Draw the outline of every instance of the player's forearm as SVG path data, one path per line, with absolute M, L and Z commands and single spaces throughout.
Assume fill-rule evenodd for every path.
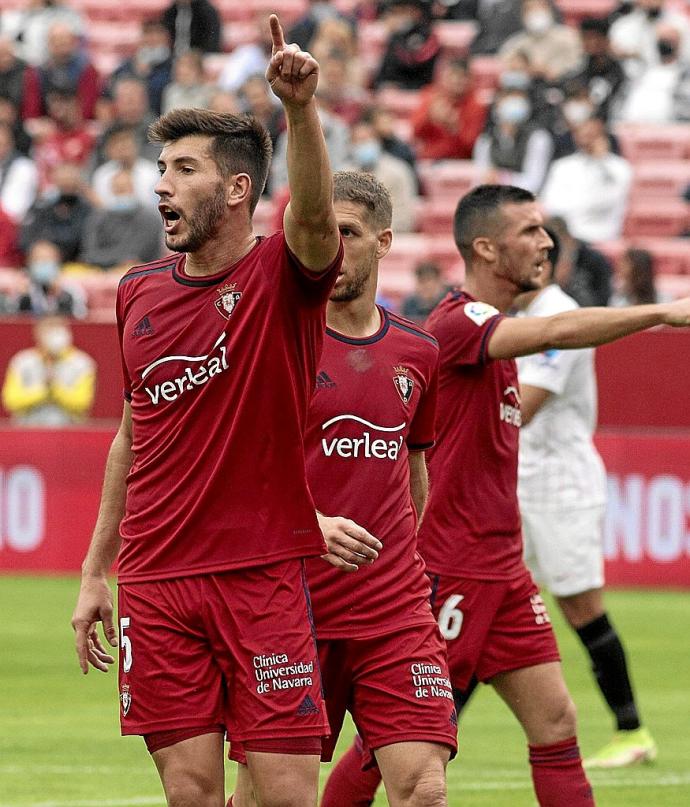
M 424 452 L 415 452 L 410 454 L 409 464 L 410 472 L 410 494 L 418 516 L 418 527 L 421 523 L 425 508 L 428 495 L 428 476 Z

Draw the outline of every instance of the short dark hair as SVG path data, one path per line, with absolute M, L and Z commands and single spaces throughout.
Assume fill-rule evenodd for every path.
M 535 197 L 530 191 L 510 185 L 487 184 L 477 186 L 460 199 L 454 213 L 453 232 L 456 245 L 467 265 L 472 253 L 472 244 L 475 238 L 494 234 L 496 227 L 496 212 L 505 204 L 522 204 L 536 201 Z
M 371 223 L 379 231 L 391 227 L 392 215 L 392 201 L 390 193 L 384 184 L 371 174 L 352 171 L 339 171 L 334 174 L 334 201 L 346 201 L 361 205 L 368 210 Z
M 120 135 L 125 134 L 130 136 L 136 138 L 136 129 L 131 125 L 121 121 L 116 121 L 107 129 L 103 136 L 104 143 L 106 144 L 114 138 Z
M 414 271 L 415 276 L 419 279 L 432 277 L 436 278 L 440 278 L 443 274 L 440 266 L 434 261 L 423 261 L 415 266 Z
M 272 154 L 272 144 L 269 133 L 257 119 L 249 115 L 235 115 L 202 109 L 182 109 L 173 109 L 161 117 L 150 126 L 148 132 L 149 142 L 165 144 L 187 136 L 200 135 L 212 138 L 211 153 L 221 175 L 225 179 L 235 173 L 246 173 L 250 176 L 252 184 L 250 211 L 253 214 L 265 186 Z
M 608 36 L 610 24 L 607 18 L 584 17 L 580 22 L 580 31 L 584 33 L 586 32 L 595 33 L 606 37 Z

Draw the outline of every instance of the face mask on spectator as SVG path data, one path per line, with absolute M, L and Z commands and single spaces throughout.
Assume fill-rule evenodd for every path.
M 675 42 L 671 40 L 659 39 L 657 42 L 657 46 L 660 57 L 664 59 L 675 56 L 677 52 L 677 47 Z
M 160 64 L 169 58 L 171 52 L 169 47 L 164 45 L 154 46 L 144 46 L 138 49 L 137 54 L 137 59 L 140 61 L 150 65 L 155 64 Z
M 380 143 L 374 139 L 357 144 L 353 150 L 353 156 L 356 163 L 361 167 L 370 167 L 375 165 L 381 154 L 382 149 Z
M 551 26 L 553 22 L 553 16 L 548 10 L 535 10 L 526 14 L 523 21 L 525 29 L 532 34 L 540 34 L 546 32 Z
M 499 121 L 506 123 L 517 124 L 524 122 L 528 117 L 530 113 L 530 105 L 527 99 L 523 97 L 515 96 L 506 98 L 500 101 L 496 108 L 496 113 Z
M 572 100 L 564 103 L 563 108 L 563 113 L 567 123 L 573 126 L 577 125 L 589 119 L 592 115 L 592 107 L 585 101 Z
M 111 197 L 107 202 L 105 206 L 108 210 L 115 212 L 130 212 L 137 208 L 138 204 L 138 200 L 136 196 L 130 195 L 120 195 Z
M 502 73 L 499 80 L 502 89 L 526 90 L 529 86 L 531 82 L 531 78 L 527 72 L 516 70 L 509 70 Z
M 49 286 L 56 280 L 59 275 L 60 269 L 60 265 L 55 261 L 47 259 L 48 260 L 36 260 L 29 264 L 29 273 L 32 280 L 36 283 L 45 287 Z
M 662 10 L 660 6 L 656 8 L 646 8 L 646 13 L 649 20 L 655 20 L 659 18 Z
M 43 333 L 41 339 L 43 349 L 50 354 L 55 356 L 59 355 L 71 346 L 72 340 L 70 332 L 67 328 L 61 327 L 53 327 Z

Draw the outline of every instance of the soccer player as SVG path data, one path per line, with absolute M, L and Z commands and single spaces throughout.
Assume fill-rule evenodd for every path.
M 270 136 L 255 119 L 197 110 L 174 110 L 152 125 L 151 139 L 162 144 L 157 192 L 170 257 L 128 271 L 118 289 L 117 312 L 125 385 L 124 415 L 109 455 L 99 516 L 83 567 L 81 589 L 72 621 L 80 665 L 105 671 L 113 661 L 95 629 L 100 620 L 109 644 L 119 647 L 122 733 L 142 735 L 157 767 L 170 807 L 221 807 L 224 803 L 223 734 L 243 742 L 261 805 L 293 807 L 316 804 L 321 737 L 328 732 L 304 574 L 304 557 L 323 555 L 326 549 L 307 485 L 303 445 L 306 417 L 323 342 L 326 302 L 339 273 L 343 250 L 332 204 L 332 176 L 314 99 L 319 67 L 311 55 L 285 43 L 277 16 L 269 18 L 274 48 L 265 76 L 286 110 L 291 201 L 284 214 L 284 230 L 264 239 L 252 234 L 252 215 L 265 183 L 271 152 Z M 112 599 L 106 576 L 117 554 L 119 639 L 112 620 Z
M 391 246 L 392 201 L 386 188 L 371 174 L 339 172 L 334 179 L 335 211 L 345 249 L 344 265 L 328 302 L 326 339 L 310 410 L 305 445 L 309 485 L 320 514 L 344 514 L 379 538 L 383 546 L 372 565 L 352 566 L 357 546 L 343 534 L 343 519 L 321 516 L 322 529 L 343 551 L 341 558 L 356 574 L 344 574 L 317 558 L 306 563 L 331 734 L 323 749 L 322 760 L 330 761 L 347 709 L 380 768 L 391 807 L 442 807 L 446 806 L 445 765 L 456 748 L 456 719 L 443 642 L 429 604 L 430 587 L 423 563 L 416 550 L 417 524 L 423 512 L 428 488 L 424 453 L 434 442 L 438 371 L 437 341 L 416 325 L 375 305 L 378 265 Z M 246 769 L 240 768 L 240 782 L 232 803 L 237 807 L 252 804 Z M 334 798 L 327 785 L 326 799 Z
M 574 629 L 591 658 L 597 684 L 616 721 L 617 731 L 612 740 L 584 763 L 585 767 L 612 768 L 655 759 L 657 748 L 647 729 L 642 727 L 631 684 L 624 649 L 616 629 L 609 620 L 603 601 L 604 572 L 602 534 L 606 494 L 606 472 L 592 439 L 596 425 L 597 391 L 593 349 L 565 351 L 551 350 L 518 359 L 521 400 L 521 425 L 518 488 L 526 561 L 535 578 L 552 593 L 570 626 Z M 525 315 L 542 317 L 577 309 L 579 305 L 554 282 L 553 271 L 558 259 L 558 243 L 555 234 L 548 231 L 553 242 L 542 277 L 544 288 L 521 295 L 517 302 Z
M 467 266 L 464 289 L 451 292 L 432 313 L 426 325 L 439 341 L 441 356 L 437 442 L 429 462 L 430 493 L 419 535 L 420 552 L 432 577 L 432 605 L 448 644 L 451 681 L 456 689 L 467 691 L 473 676 L 492 685 L 514 713 L 527 735 L 534 787 L 540 807 L 588 807 L 595 802 L 584 772 L 576 738 L 575 708 L 563 679 L 557 647 L 546 608 L 525 566 L 517 494 L 518 436 L 522 416 L 515 358 L 552 349 L 573 349 L 599 345 L 656 325 L 690 326 L 690 300 L 620 309 L 585 308 L 546 317 L 505 317 L 518 295 L 540 287 L 539 281 L 552 241 L 543 227 L 543 217 L 532 193 L 512 186 L 485 185 L 475 188 L 459 201 L 454 218 L 454 238 Z

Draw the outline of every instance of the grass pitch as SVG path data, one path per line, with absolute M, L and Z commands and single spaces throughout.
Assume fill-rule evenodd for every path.
M 77 667 L 69 621 L 77 591 L 77 578 L 0 577 L 0 807 L 165 807 L 157 774 L 140 739 L 118 737 L 116 673 L 104 675 L 92 670 L 84 679 Z M 642 714 L 660 747 L 657 763 L 613 772 L 593 772 L 591 778 L 599 807 L 688 807 L 690 803 L 690 642 L 687 625 L 690 592 L 609 592 L 608 608 L 626 644 Z M 453 807 L 534 807 L 524 739 L 512 716 L 489 688 L 480 689 L 461 720 L 460 753 L 448 770 L 449 804 Z M 585 654 L 551 606 L 551 611 L 561 645 L 566 676 L 579 710 L 580 742 L 585 756 L 610 738 L 611 720 L 592 681 Z M 343 749 L 351 736 L 350 728 L 340 742 Z M 376 807 L 388 804 L 384 796 L 378 795 Z M 233 770 L 228 771 L 228 789 L 232 786 Z

